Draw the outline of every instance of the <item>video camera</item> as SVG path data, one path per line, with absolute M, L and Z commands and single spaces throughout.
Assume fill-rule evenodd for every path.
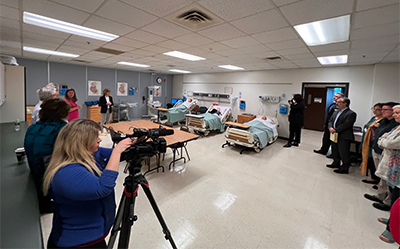
M 144 141 L 135 144 L 124 151 L 121 155 L 121 161 L 125 160 L 128 161 L 139 161 L 145 157 L 151 157 L 157 153 L 165 153 L 167 145 L 165 139 L 159 136 L 166 136 L 174 134 L 174 130 L 172 129 L 158 128 L 152 129 L 134 128 L 132 134 L 125 134 L 117 133 L 112 136 L 112 140 L 115 144 L 126 138 L 141 137 L 145 137 Z M 146 141 L 150 139 L 152 141 Z

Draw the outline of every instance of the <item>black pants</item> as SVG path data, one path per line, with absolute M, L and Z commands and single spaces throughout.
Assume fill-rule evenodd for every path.
M 290 133 L 289 138 L 289 139 L 288 143 L 292 143 L 293 141 L 299 143 L 300 143 L 301 133 L 301 125 L 290 123 L 289 128 Z
M 367 168 L 370 171 L 371 179 L 376 180 L 380 180 L 380 178 L 374 174 L 376 170 L 374 161 L 372 157 L 368 157 Z
M 350 149 L 351 141 L 349 140 L 343 140 L 339 139 L 337 143 L 332 143 L 332 152 L 333 160 L 334 160 L 332 164 L 336 166 L 340 166 L 340 169 L 349 169 L 351 165 L 351 156 Z M 340 164 L 340 161 L 342 161 L 342 164 Z
M 330 133 L 328 129 L 326 128 L 324 128 L 324 131 L 322 141 L 322 145 L 320 149 L 320 150 L 323 154 L 327 154 L 328 150 L 329 152 L 329 147 L 331 146 Z
M 88 247 L 84 247 L 87 248 L 93 248 L 93 249 L 97 248 L 106 249 L 107 247 L 107 245 L 104 239 L 98 243 Z M 47 247 L 48 249 L 59 248 L 63 248 L 65 247 L 60 247 L 56 246 L 49 238 Z M 70 248 L 83 248 L 81 247 L 67 247 Z

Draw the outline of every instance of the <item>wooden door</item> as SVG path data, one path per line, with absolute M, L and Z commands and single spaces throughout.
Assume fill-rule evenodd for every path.
M 304 128 L 307 129 L 319 131 L 323 131 L 324 129 L 325 114 L 326 100 L 327 88 L 318 88 L 306 87 L 305 90 L 304 102 L 306 107 L 305 111 L 305 115 Z

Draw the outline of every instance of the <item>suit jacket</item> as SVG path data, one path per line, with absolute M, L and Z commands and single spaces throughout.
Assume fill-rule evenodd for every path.
M 329 127 L 328 126 L 329 121 L 336 109 L 336 103 L 334 102 L 335 103 L 331 103 L 328 108 L 327 111 L 328 111 L 325 122 L 325 127 Z
M 353 111 L 348 108 L 347 109 L 343 111 L 336 122 L 335 127 L 333 126 L 337 115 L 340 111 L 335 111 L 330 120 L 328 124 L 328 129 L 332 127 L 335 129 L 338 134 L 338 140 L 354 140 L 353 126 L 356 120 L 357 114 Z
M 101 113 L 107 113 L 107 102 L 105 97 L 104 95 L 100 97 L 99 101 L 99 105 L 101 108 Z M 113 100 L 111 96 L 109 96 L 109 99 L 112 104 L 109 109 L 109 112 L 112 113 Z

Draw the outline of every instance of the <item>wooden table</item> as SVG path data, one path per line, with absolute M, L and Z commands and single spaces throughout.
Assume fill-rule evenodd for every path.
M 175 162 L 183 159 L 186 163 L 186 160 L 182 153 L 181 154 L 181 158 L 175 159 L 176 149 L 181 148 L 181 153 L 184 144 L 190 141 L 197 139 L 199 136 L 194 134 L 179 130 L 169 127 L 161 125 L 161 126 L 162 128 L 174 130 L 174 134 L 167 136 L 160 136 L 165 139 L 168 147 L 172 148 L 174 153 L 172 162 L 170 162 L 169 167 L 171 167 L 171 164 L 175 165 Z M 117 123 L 107 124 L 103 126 L 107 128 L 112 127 L 115 131 L 119 131 L 125 134 L 133 134 L 133 128 L 143 128 L 148 129 L 159 128 L 160 125 L 146 120 L 135 120 L 137 121 L 131 121 Z M 151 170 L 151 171 L 162 167 L 164 172 L 163 166 L 158 165 L 157 168 Z M 147 173 L 150 171 L 146 172 Z

